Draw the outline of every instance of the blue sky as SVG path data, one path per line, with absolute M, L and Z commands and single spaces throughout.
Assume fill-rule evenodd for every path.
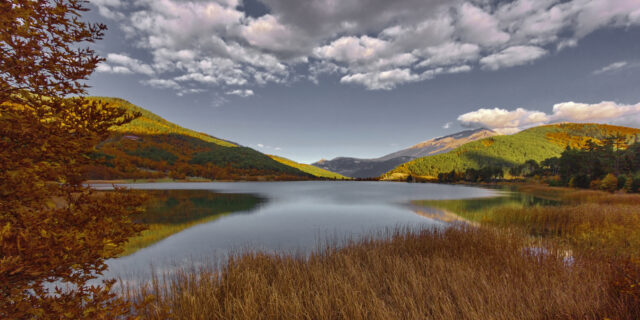
M 91 77 L 89 94 L 122 97 L 178 124 L 257 149 L 307 163 L 338 156 L 377 157 L 431 138 L 473 127 L 486 127 L 508 134 L 535 125 L 564 121 L 609 123 L 640 127 L 640 0 L 523 0 L 509 1 L 475 0 L 440 1 L 406 0 L 261 0 L 91 0 L 93 10 L 87 14 L 87 20 L 104 22 L 110 28 L 104 40 L 94 46 L 107 59 Z

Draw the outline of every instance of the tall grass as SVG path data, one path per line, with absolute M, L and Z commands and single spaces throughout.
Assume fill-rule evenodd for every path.
M 569 244 L 575 250 L 587 253 L 614 257 L 619 256 L 635 256 L 640 255 L 640 207 L 632 205 L 610 205 L 595 203 L 582 203 L 584 204 L 566 206 L 521 208 L 503 207 L 492 210 L 490 215 L 485 216 L 483 220 L 485 224 L 502 227 L 519 227 L 534 236 L 553 237 Z
M 559 187 L 552 187 L 544 185 L 534 184 L 524 185 L 517 188 L 518 191 L 534 195 L 543 198 L 561 201 L 567 204 L 594 203 L 617 205 L 625 204 L 632 205 L 640 205 L 640 194 L 612 193 L 603 191 L 578 189 Z
M 484 225 L 505 228 L 517 228 L 532 236 L 555 239 L 585 253 L 611 257 L 640 257 L 640 194 L 614 194 L 601 191 L 568 189 L 531 185 L 519 188 L 520 190 L 534 195 L 559 201 L 556 205 L 544 205 L 524 199 L 506 197 L 464 200 L 418 201 L 414 204 L 433 206 L 453 212 L 470 221 L 478 222 Z
M 278 255 L 251 252 L 235 255 L 217 267 L 211 266 L 164 275 L 143 286 L 125 288 L 123 295 L 138 304 L 134 314 L 147 319 L 625 319 L 640 319 L 640 195 L 613 194 L 602 192 L 529 186 L 527 192 L 560 201 L 556 206 L 525 197 L 463 201 L 420 202 L 415 204 L 435 206 L 457 213 L 476 224 L 455 224 L 448 229 L 397 230 L 386 237 L 371 237 L 341 246 L 331 245 L 308 256 Z
M 542 239 L 549 240 L 567 248 L 573 257 L 582 257 L 607 263 L 612 271 L 613 279 L 611 285 L 619 296 L 623 297 L 628 305 L 640 306 L 640 195 L 636 194 L 609 193 L 601 191 L 581 190 L 534 185 L 519 187 L 520 191 L 550 199 L 558 200 L 560 205 L 548 206 L 533 205 L 528 206 L 517 203 L 506 203 L 495 206 L 477 206 L 481 202 L 487 204 L 487 200 L 430 202 L 429 204 L 448 210 L 452 209 L 467 219 L 478 222 L 482 225 L 511 230 L 515 228 L 528 235 L 531 240 Z M 635 308 L 631 313 L 635 319 L 640 319 Z
M 640 315 L 638 308 L 611 288 L 615 274 L 609 264 L 580 257 L 568 263 L 561 250 L 549 243 L 540 243 L 533 249 L 529 240 L 516 232 L 458 226 L 446 230 L 398 231 L 386 239 L 367 239 L 351 243 L 341 248 L 330 246 L 307 257 L 245 253 L 232 258 L 221 268 L 207 268 L 196 271 L 184 270 L 175 275 L 140 288 L 130 288 L 126 293 L 130 300 L 146 295 L 148 304 L 137 310 L 140 316 L 150 319 L 481 319 L 601 319 L 607 317 L 618 319 L 633 319 Z

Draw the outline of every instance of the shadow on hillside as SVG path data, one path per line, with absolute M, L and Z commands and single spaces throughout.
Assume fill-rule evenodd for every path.
M 516 163 L 505 159 L 494 156 L 489 156 L 485 154 L 482 154 L 476 151 L 469 151 L 464 154 L 464 156 L 473 162 L 479 168 L 490 166 L 508 167 L 512 167 L 516 165 Z

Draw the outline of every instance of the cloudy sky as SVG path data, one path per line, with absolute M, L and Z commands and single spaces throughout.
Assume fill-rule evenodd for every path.
M 434 137 L 476 127 L 488 127 L 508 134 L 535 125 L 564 121 L 610 123 L 640 127 L 640 0 L 627 0 L 271 0 L 91 0 L 92 11 L 87 14 L 88 20 L 105 22 L 110 28 L 104 40 L 95 44 L 99 53 L 107 59 L 90 79 L 90 94 L 122 97 L 180 125 L 249 146 L 266 153 L 274 153 L 307 163 L 337 156 L 376 157 Z

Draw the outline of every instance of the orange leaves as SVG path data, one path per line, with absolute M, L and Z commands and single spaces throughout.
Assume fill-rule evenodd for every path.
M 90 75 L 101 60 L 91 49 L 79 48 L 78 43 L 99 39 L 106 26 L 83 23 L 77 18 L 84 10 L 85 1 L 75 0 L 40 1 L 9 0 L 0 2 L 0 76 L 0 184 L 0 318 L 89 318 L 112 319 L 128 312 L 127 304 L 110 293 L 111 282 L 99 287 L 88 286 L 87 282 L 106 269 L 104 260 L 117 254 L 119 246 L 141 229 L 128 218 L 141 202 L 137 195 L 122 190 L 103 197 L 83 187 L 81 165 L 90 163 L 88 155 L 96 144 L 109 135 L 108 128 L 128 122 L 135 116 L 116 106 L 107 106 L 95 101 L 89 102 L 80 98 L 64 99 L 65 94 L 83 94 L 85 86 L 82 81 Z M 71 290 L 51 290 L 48 281 Z

